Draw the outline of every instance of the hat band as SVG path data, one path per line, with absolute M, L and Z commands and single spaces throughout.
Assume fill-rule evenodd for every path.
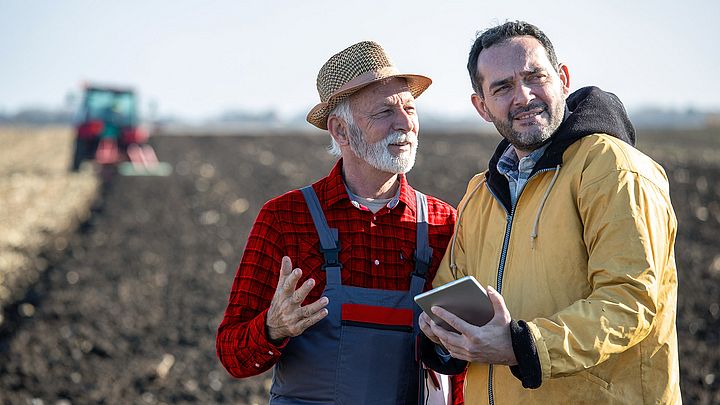
M 399 70 L 394 66 L 390 66 L 366 72 L 352 79 L 333 93 L 327 100 L 338 94 L 362 85 L 370 83 L 374 81 L 399 74 Z

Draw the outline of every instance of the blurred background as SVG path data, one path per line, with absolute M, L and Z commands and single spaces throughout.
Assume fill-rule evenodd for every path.
M 470 87 L 465 67 L 467 53 L 477 31 L 507 20 L 523 19 L 542 28 L 554 43 L 559 60 L 570 66 L 572 87 L 594 85 L 615 93 L 622 99 L 638 125 L 700 125 L 703 115 L 720 110 L 720 82 L 711 79 L 720 61 L 711 27 L 720 13 L 720 5 L 713 1 L 607 1 L 603 2 L 579 1 L 563 7 L 527 1 L 498 2 L 472 1 L 448 1 L 441 7 L 430 1 L 398 2 L 365 1 L 361 7 L 347 8 L 330 1 L 316 1 L 310 5 L 287 1 L 248 2 L 240 1 L 217 1 L 207 4 L 187 0 L 146 2 L 25 1 L 1 0 L 0 11 L 0 120 L 17 120 L 35 113 L 56 120 L 73 114 L 80 99 L 79 88 L 86 81 L 135 86 L 141 93 L 143 115 L 165 122 L 199 123 L 236 121 L 289 122 L 304 126 L 304 115 L 316 102 L 315 78 L 322 63 L 333 54 L 357 41 L 371 39 L 381 42 L 401 69 L 428 75 L 435 81 L 421 101 L 425 120 L 477 121 L 469 101 Z
M 465 65 L 468 51 L 477 31 L 510 20 L 523 19 L 540 27 L 553 41 L 559 60 L 569 65 L 572 89 L 594 85 L 620 96 L 638 133 L 638 147 L 663 165 L 668 174 L 679 227 L 676 251 L 680 281 L 678 325 L 683 396 L 686 403 L 720 404 L 720 299 L 720 251 L 715 232 L 720 224 L 720 100 L 715 68 L 720 65 L 714 25 L 720 13 L 720 3 L 711 0 L 667 1 L 578 1 L 567 3 L 457 1 L 365 2 L 356 5 L 333 2 L 154 1 L 0 1 L 0 404 L 148 403 L 266 403 L 269 374 L 238 381 L 228 376 L 214 356 L 214 338 L 250 226 L 265 200 L 326 175 L 334 161 L 324 150 L 329 137 L 304 121 L 307 111 L 319 101 L 314 81 L 321 65 L 333 54 L 360 40 L 380 42 L 401 70 L 430 76 L 435 82 L 418 101 L 423 143 L 409 180 L 418 188 L 457 205 L 471 176 L 484 169 L 500 136 L 475 113 L 469 101 L 471 89 Z

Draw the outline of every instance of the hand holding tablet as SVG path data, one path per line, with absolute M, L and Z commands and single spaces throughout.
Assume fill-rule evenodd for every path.
M 473 276 L 467 276 L 415 296 L 414 300 L 433 321 L 447 330 L 458 333 L 457 331 L 431 311 L 432 306 L 438 306 L 454 314 L 468 323 L 478 326 L 482 326 L 491 320 L 494 315 L 494 310 L 485 290 Z

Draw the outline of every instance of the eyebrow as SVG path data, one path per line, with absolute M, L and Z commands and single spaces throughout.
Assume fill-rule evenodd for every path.
M 415 98 L 411 95 L 409 96 L 400 98 L 400 102 L 403 104 L 415 103 Z M 383 106 L 393 106 L 397 104 L 395 101 L 392 101 L 392 98 L 386 98 L 383 102 Z
M 524 76 L 530 75 L 545 71 L 545 69 L 538 67 L 534 67 L 526 71 L 521 72 L 521 75 Z
M 513 80 L 511 76 L 507 78 L 498 80 L 491 83 L 488 88 L 491 90 L 494 88 L 504 85 L 512 83 Z M 526 76 L 534 74 L 540 72 L 544 71 L 544 69 L 538 67 L 534 67 L 530 69 L 520 72 L 520 76 Z
M 507 78 L 495 81 L 491 83 L 490 84 L 488 88 L 491 90 L 498 87 L 508 84 L 509 84 L 513 81 L 511 77 L 509 77 Z

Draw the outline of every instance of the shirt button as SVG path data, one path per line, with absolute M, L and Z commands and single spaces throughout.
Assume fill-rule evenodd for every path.
M 253 365 L 257 368 L 261 367 L 260 366 L 258 363 L 256 363 Z
M 380 261 L 376 259 L 375 261 L 374 259 L 374 263 L 376 266 L 380 264 Z
M 272 351 L 268 351 L 269 356 L 270 355 L 274 355 L 274 352 Z
M 373 220 L 376 221 L 377 221 L 377 217 L 375 216 L 373 216 Z

